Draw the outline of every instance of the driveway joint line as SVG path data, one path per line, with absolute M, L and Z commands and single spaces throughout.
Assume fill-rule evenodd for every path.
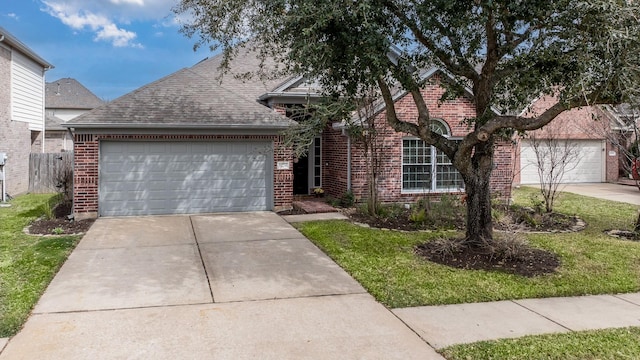
M 201 247 L 200 247 L 193 222 L 193 217 L 189 215 L 190 226 L 191 224 L 191 229 L 196 246 L 205 275 L 209 289 L 210 294 L 212 303 L 215 303 L 215 298 L 212 287 L 211 282 L 204 259 L 202 253 Z
M 337 293 L 333 294 L 323 294 L 303 296 L 276 297 L 239 300 L 221 301 L 214 304 L 230 304 L 249 303 L 269 301 L 289 300 L 304 299 L 321 298 L 330 297 L 362 295 L 370 295 L 365 291 L 363 292 Z
M 234 243 L 236 244 L 241 243 L 261 242 L 268 241 L 276 241 L 297 240 L 302 240 L 300 241 L 309 240 L 302 236 L 300 237 L 281 238 L 275 239 L 255 239 L 241 240 L 219 241 L 205 241 L 200 244 L 223 244 Z M 199 244 L 201 243 L 200 242 L 196 242 Z
M 88 248 L 74 249 L 74 253 L 76 251 L 82 252 L 83 251 L 109 250 L 132 249 L 137 249 L 160 248 L 168 247 L 189 246 L 198 245 L 194 242 L 195 243 L 172 244 L 155 245 L 137 246 L 127 246 L 105 247 L 92 247 Z
M 207 302 L 195 302 L 191 303 L 175 304 L 153 305 L 146 305 L 130 307 L 110 308 L 79 310 L 58 311 L 40 312 L 34 312 L 31 316 L 44 316 L 48 315 L 69 314 L 81 314 L 86 313 L 107 312 L 120 311 L 143 310 L 147 309 L 168 308 L 183 307 L 194 306 L 211 305 L 217 303 Z
M 511 302 L 521 307 L 530 312 L 542 317 L 543 318 L 569 331 L 570 332 L 574 332 L 576 331 L 572 329 L 555 320 L 551 319 L 551 318 L 540 313 L 534 310 L 529 308 L 522 304 L 516 301 L 519 301 L 517 300 L 508 300 Z

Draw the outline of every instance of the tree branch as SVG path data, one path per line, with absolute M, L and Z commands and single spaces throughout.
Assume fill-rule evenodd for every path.
M 489 121 L 473 133 L 479 141 L 484 142 L 488 140 L 490 136 L 500 129 L 507 128 L 511 128 L 520 131 L 536 130 L 548 124 L 564 111 L 579 107 L 606 104 L 612 103 L 610 98 L 602 99 L 594 92 L 586 96 L 576 96 L 566 102 L 559 102 L 543 112 L 542 114 L 536 117 L 506 116 L 498 116 Z
M 402 132 L 411 134 L 419 137 L 420 133 L 418 125 L 400 120 L 397 116 L 393 99 L 391 92 L 388 85 L 384 79 L 380 77 L 377 80 L 378 87 L 380 88 L 383 100 L 384 100 L 386 113 L 386 118 L 389 125 L 397 132 Z
M 449 54 L 441 49 L 432 41 L 425 36 L 416 23 L 409 18 L 393 1 L 384 1 L 383 3 L 394 15 L 400 19 L 416 38 L 419 42 L 432 52 L 447 68 L 451 72 L 456 75 L 465 77 L 471 80 L 475 80 L 478 76 L 474 68 L 464 59 L 464 60 L 470 66 L 464 66 L 461 64 L 454 62 Z

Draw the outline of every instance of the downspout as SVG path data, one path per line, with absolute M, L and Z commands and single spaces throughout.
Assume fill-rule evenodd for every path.
M 45 153 L 46 125 L 46 118 L 45 97 L 46 92 L 45 85 L 46 81 L 45 80 L 45 73 L 48 69 L 49 68 L 44 68 L 42 72 L 42 102 L 41 106 L 42 112 L 42 130 L 41 151 L 43 153 Z

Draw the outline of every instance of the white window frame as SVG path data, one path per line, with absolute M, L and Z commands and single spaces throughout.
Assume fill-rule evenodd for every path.
M 460 187 L 437 188 L 438 165 L 451 166 L 451 162 L 439 164 L 437 160 L 439 154 L 444 155 L 434 145 L 427 145 L 426 148 L 430 148 L 430 163 L 418 164 L 415 165 L 430 166 L 429 174 L 431 179 L 429 188 L 416 188 L 406 189 L 404 180 L 405 174 L 405 166 L 410 164 L 405 164 L 405 140 L 411 140 L 424 141 L 417 137 L 403 137 L 401 140 L 401 194 L 408 194 L 433 193 L 444 193 L 464 191 L 464 183 L 462 182 Z M 432 120 L 438 122 L 437 131 L 450 140 L 462 140 L 462 137 L 450 137 L 450 131 L 448 125 L 443 121 L 439 119 Z
M 308 184 L 311 189 L 318 188 L 322 188 L 322 137 L 315 137 L 313 142 L 310 145 L 308 155 Z M 319 184 L 316 184 L 316 170 L 318 170 Z M 318 142 L 319 146 L 318 152 L 315 148 L 316 142 Z M 315 159 L 319 159 L 319 164 L 317 167 L 315 164 Z

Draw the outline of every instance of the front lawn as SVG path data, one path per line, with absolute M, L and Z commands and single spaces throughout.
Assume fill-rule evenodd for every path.
M 463 345 L 458 345 L 443 349 L 441 353 L 449 360 L 465 360 L 469 359 L 480 360 L 484 359 L 499 360 L 544 359 L 548 360 L 555 359 L 559 360 L 584 359 L 640 359 L 640 328 L 634 327 L 632 328 L 599 330 L 523 337 L 524 338 L 481 342 Z
M 15 198 L 11 203 L 12 207 L 0 208 L 0 338 L 11 336 L 18 332 L 33 307 L 59 268 L 66 259 L 79 240 L 81 236 L 47 237 L 30 236 L 24 233 L 23 229 L 31 222 L 45 213 L 45 206 L 49 206 L 49 201 L 54 195 L 31 194 Z
M 555 274 L 534 277 L 530 278 L 494 271 L 456 269 L 426 261 L 414 253 L 415 245 L 441 237 L 451 237 L 457 233 L 449 231 L 406 233 L 365 228 L 343 221 L 299 223 L 299 229 L 354 277 L 380 302 L 391 308 L 427 305 L 493 301 L 497 300 L 630 292 L 640 290 L 640 243 L 616 239 L 604 234 L 604 230 L 615 228 L 626 229 L 632 228 L 638 209 L 632 205 L 602 200 L 571 194 L 563 194 L 557 203 L 556 210 L 568 214 L 576 214 L 587 223 L 587 228 L 581 232 L 558 234 L 532 234 L 526 235 L 532 246 L 554 252 L 561 258 L 561 266 Z M 517 203 L 527 205 L 538 190 L 530 188 L 523 188 L 515 191 L 514 196 Z

